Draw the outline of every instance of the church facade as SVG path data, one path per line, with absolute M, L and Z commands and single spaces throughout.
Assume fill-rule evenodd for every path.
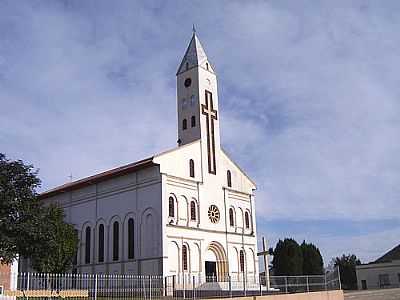
M 238 166 L 221 147 L 220 142 L 217 77 L 196 34 L 193 35 L 177 73 L 178 147 L 152 157 L 61 186 L 39 195 L 44 203 L 57 203 L 64 208 L 67 221 L 75 225 L 80 238 L 80 242 L 74 271 L 85 273 L 159 275 L 167 276 L 183 274 L 222 277 L 228 274 L 239 281 L 245 276 L 258 278 L 257 240 L 254 196 L 255 184 Z

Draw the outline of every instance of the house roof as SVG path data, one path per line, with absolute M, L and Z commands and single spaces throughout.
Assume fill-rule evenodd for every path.
M 395 247 L 381 257 L 377 259 L 374 263 L 381 263 L 390 262 L 394 260 L 400 260 L 400 243 L 399 245 Z
M 72 182 L 62 185 L 44 192 L 39 195 L 39 199 L 45 199 L 52 196 L 81 188 L 87 186 L 116 177 L 124 175 L 152 166 L 156 165 L 153 161 L 153 156 L 139 161 L 122 166 L 91 176 Z

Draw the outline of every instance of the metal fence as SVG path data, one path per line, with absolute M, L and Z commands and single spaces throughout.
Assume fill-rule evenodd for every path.
M 271 291 L 277 290 L 281 293 L 301 293 L 322 291 L 335 290 L 340 290 L 341 288 L 339 268 L 334 269 L 334 270 L 323 275 L 299 276 L 270 276 L 270 283 Z
M 91 274 L 54 274 L 32 273 L 0 274 L 0 290 L 2 294 L 0 298 L 4 299 L 57 297 L 95 300 L 118 299 L 149 299 L 174 298 L 189 299 L 234 297 L 289 293 L 300 293 L 340 289 L 339 271 L 335 270 L 324 275 L 314 276 L 270 276 L 269 285 L 266 278 L 262 276 L 232 276 L 228 275 L 219 277 L 213 276 L 209 277 L 198 275 L 185 274 L 178 276 L 169 276 L 165 277 L 159 276 L 117 275 Z

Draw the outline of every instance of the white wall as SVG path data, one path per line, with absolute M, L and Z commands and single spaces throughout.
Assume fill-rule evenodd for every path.
M 161 177 L 157 165 L 126 175 L 114 178 L 73 191 L 55 196 L 45 200 L 46 203 L 55 202 L 63 206 L 66 213 L 66 220 L 74 225 L 79 232 L 80 242 L 78 254 L 78 272 L 91 272 L 116 274 L 120 273 L 141 274 L 161 274 L 162 269 L 161 198 Z M 128 259 L 127 231 L 127 223 L 130 217 L 134 219 L 135 253 L 135 259 Z M 98 263 L 98 228 L 101 223 L 105 226 L 105 263 Z M 113 261 L 112 243 L 113 239 L 113 224 L 116 220 L 119 224 L 119 256 L 117 261 Z M 91 247 L 90 264 L 85 263 L 85 229 L 88 225 L 91 229 Z
M 357 279 L 358 289 L 362 289 L 362 280 L 366 280 L 367 284 L 367 289 L 375 289 L 380 288 L 379 283 L 379 274 L 388 274 L 391 286 L 392 287 L 400 287 L 400 260 L 387 263 L 381 263 L 365 265 L 357 266 L 356 271 L 357 275 Z
M 195 275 L 200 273 L 204 274 L 204 264 L 209 245 L 214 242 L 221 244 L 229 261 L 229 271 L 238 274 L 239 252 L 242 248 L 246 255 L 246 272 L 250 275 L 258 276 L 258 259 L 256 255 L 257 247 L 253 189 L 256 187 L 250 180 L 230 159 L 227 155 L 218 149 L 220 159 L 217 162 L 217 175 L 209 174 L 202 158 L 202 152 L 201 141 L 196 141 L 168 152 L 162 153 L 154 158 L 154 162 L 160 164 L 160 171 L 163 177 L 163 225 L 163 235 L 167 238 L 163 241 L 164 257 L 164 273 L 170 275 L 177 274 L 183 271 L 182 256 L 182 246 L 187 245 L 189 252 L 188 258 L 190 267 L 187 273 Z M 215 224 L 211 223 L 208 216 L 209 205 L 216 205 L 220 213 L 220 221 Z M 168 217 L 168 207 L 169 197 L 173 197 L 175 206 L 175 218 Z M 190 220 L 190 201 L 195 201 L 197 205 L 195 222 Z M 195 178 L 190 178 L 189 173 L 189 159 L 195 160 Z M 236 218 L 234 226 L 229 225 L 229 207 L 234 208 Z M 232 178 L 232 187 L 227 187 L 227 170 L 231 170 Z M 244 216 L 247 211 L 249 218 L 249 228 L 245 227 Z

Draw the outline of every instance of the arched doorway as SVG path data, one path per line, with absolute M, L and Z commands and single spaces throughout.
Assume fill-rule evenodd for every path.
M 207 281 L 225 281 L 229 272 L 228 267 L 228 263 L 226 253 L 223 247 L 220 243 L 214 241 L 209 244 L 205 257 L 205 273 Z

